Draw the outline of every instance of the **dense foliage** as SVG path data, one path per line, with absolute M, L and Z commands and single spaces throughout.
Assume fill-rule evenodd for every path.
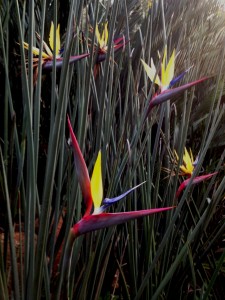
M 62 1 L 52 0 L 8 1 L 2 0 L 0 7 L 0 77 L 2 84 L 0 97 L 0 299 L 224 299 L 225 264 L 224 232 L 225 226 L 224 192 L 225 186 L 224 168 L 225 122 L 224 108 L 225 44 L 225 12 L 217 0 L 166 0 Z M 74 241 L 70 259 L 66 255 L 66 245 L 70 239 L 70 228 L 82 218 L 85 208 L 69 139 L 67 114 L 70 119 L 90 174 L 101 148 L 103 191 L 105 197 L 112 198 L 141 183 L 145 183 L 108 209 L 112 213 L 175 206 L 172 210 L 78 236 Z M 172 89 L 205 77 L 204 81 L 149 108 L 152 99 L 161 92 L 160 87 L 149 79 L 141 59 L 151 66 L 151 57 L 161 78 L 161 65 L 165 48 L 167 49 L 167 63 L 175 48 L 175 77 L 188 70 Z M 52 32 L 52 47 L 49 38 L 51 23 L 60 25 L 61 48 L 59 58 L 54 48 L 58 38 L 57 25 Z M 43 58 L 42 51 L 32 53 L 32 46 L 46 50 L 43 40 L 51 48 L 53 56 Z M 108 39 L 105 44 L 98 41 L 106 27 L 108 31 Z M 71 58 L 85 53 L 90 55 L 69 64 Z M 190 154 L 189 171 L 185 174 L 184 164 Z M 46 61 L 50 62 L 50 70 L 46 66 Z M 64 258 L 68 259 L 65 270 Z M 99 36 L 95 33 L 98 26 Z

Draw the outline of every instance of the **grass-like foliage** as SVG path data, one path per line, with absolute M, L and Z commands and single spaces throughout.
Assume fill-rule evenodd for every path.
M 23 1 L 1 1 L 0 12 L 0 216 L 0 299 L 223 299 L 225 292 L 224 202 L 225 184 L 224 172 L 225 118 L 224 114 L 225 46 L 225 13 L 219 1 L 213 0 L 167 0 L 61 1 L 37 0 Z

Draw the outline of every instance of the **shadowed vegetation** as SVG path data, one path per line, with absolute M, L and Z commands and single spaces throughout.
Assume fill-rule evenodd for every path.
M 224 174 L 225 90 L 224 86 L 225 66 L 225 12 L 217 0 L 168 0 L 60 1 L 54 0 L 6 1 L 2 0 L 0 8 L 0 78 L 1 82 L 0 137 L 0 299 L 223 299 L 225 274 L 224 221 L 225 208 L 224 203 L 225 182 Z M 78 168 L 79 162 L 70 141 L 71 133 L 68 128 L 67 114 L 70 120 L 89 173 L 92 173 L 99 150 L 101 150 L 101 168 L 104 196 L 111 199 L 140 184 L 145 183 L 108 208 L 108 212 L 115 213 L 176 206 L 174 209 L 117 225 L 84 234 L 71 241 L 71 228 L 75 228 L 87 209 Z M 153 77 L 150 81 L 141 59 L 150 67 L 153 58 L 157 75 L 162 80 L 161 64 L 168 64 L 175 48 L 175 69 L 173 78 L 188 70 L 173 87 L 166 87 L 165 95 Z M 49 59 L 50 67 L 45 69 L 41 49 L 46 50 L 43 41 L 53 50 Z M 52 45 L 57 43 L 57 24 L 60 24 L 61 47 L 59 57 Z M 101 36 L 107 26 L 109 35 L 103 44 L 98 42 L 96 32 L 97 25 Z M 177 88 L 202 78 L 203 80 L 177 93 Z M 49 37 L 51 22 L 55 24 L 50 46 Z M 40 53 L 32 53 L 32 46 L 40 49 Z M 23 48 L 24 42 L 28 43 L 28 50 Z M 164 61 L 165 47 L 168 55 Z

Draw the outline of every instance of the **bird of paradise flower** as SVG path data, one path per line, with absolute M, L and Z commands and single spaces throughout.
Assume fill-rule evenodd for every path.
M 196 163 L 197 165 L 198 157 L 194 160 L 193 156 L 192 151 L 193 150 L 189 149 L 189 153 L 186 147 L 184 148 L 183 163 L 180 167 L 181 173 L 180 175 L 186 175 L 191 176 L 194 170 Z M 179 161 L 179 157 L 176 151 L 174 149 L 174 153 L 176 158 L 177 163 Z
M 37 74 L 38 72 L 38 66 L 39 60 L 40 52 L 41 52 L 41 60 L 42 68 L 46 70 L 51 70 L 53 66 L 54 56 L 54 50 L 56 54 L 56 68 L 61 68 L 63 63 L 63 58 L 61 52 L 60 30 L 60 25 L 58 24 L 56 31 L 56 42 L 54 45 L 54 33 L 55 29 L 52 21 L 51 24 L 49 36 L 49 47 L 48 45 L 44 40 L 43 43 L 43 51 L 42 51 L 38 48 L 33 46 L 32 48 L 32 52 L 35 57 L 33 59 L 33 64 L 34 72 L 35 76 L 34 81 L 36 81 Z M 70 57 L 69 62 L 70 64 L 88 56 L 90 54 L 86 53 L 79 55 Z M 26 50 L 29 50 L 30 48 L 29 44 L 23 41 L 23 45 Z M 37 32 L 36 36 L 39 41 L 40 41 L 41 37 Z
M 164 102 L 168 100 L 172 97 L 181 93 L 189 88 L 198 84 L 210 78 L 207 77 L 188 83 L 176 88 L 172 88 L 174 84 L 181 80 L 184 76 L 190 69 L 190 67 L 178 76 L 174 78 L 175 64 L 175 51 L 174 49 L 171 56 L 169 59 L 168 64 L 166 64 L 167 58 L 167 47 L 165 47 L 163 58 L 161 65 L 161 80 L 157 73 L 155 65 L 151 57 L 151 62 L 150 66 L 143 60 L 141 59 L 142 64 L 147 75 L 152 82 L 159 86 L 159 92 L 155 94 L 152 98 L 149 103 L 148 109 L 145 118 L 146 118 L 153 107 Z
M 123 198 L 141 185 L 141 184 L 130 189 L 121 195 L 113 198 L 105 198 L 103 201 L 103 190 L 101 164 L 101 152 L 99 152 L 94 167 L 92 176 L 90 181 L 87 167 L 75 135 L 72 128 L 69 117 L 67 120 L 70 133 L 70 137 L 73 150 L 75 167 L 79 184 L 80 185 L 86 209 L 83 217 L 71 228 L 68 240 L 67 239 L 65 254 L 63 260 L 63 274 L 65 273 L 70 257 L 74 241 L 78 236 L 97 230 L 121 224 L 130 220 L 131 220 L 170 210 L 174 208 L 173 206 L 169 207 L 148 209 L 137 211 L 110 213 L 103 212 L 110 206 Z
M 191 148 L 189 150 L 189 152 L 185 146 L 184 151 L 182 164 L 179 167 L 181 171 L 182 172 L 178 175 L 187 176 L 189 177 L 183 181 L 178 188 L 177 192 L 176 193 L 176 198 L 178 198 L 183 190 L 185 189 L 190 182 L 191 181 L 191 177 L 198 163 L 199 158 L 198 155 L 194 161 L 194 159 Z M 218 173 L 216 172 L 212 173 L 208 173 L 210 174 L 201 175 L 196 177 L 192 180 L 192 185 L 194 185 L 199 184 L 199 183 L 209 179 Z M 176 151 L 174 149 L 174 153 L 176 158 L 176 164 L 178 164 L 179 158 L 179 157 Z
M 106 54 L 108 50 L 108 39 L 109 35 L 108 28 L 108 22 L 106 22 L 102 24 L 103 30 L 101 35 L 100 33 L 98 24 L 96 24 L 95 36 L 96 36 L 97 41 L 99 49 L 98 48 L 98 53 L 97 62 L 101 62 L 102 61 L 106 58 Z M 120 50 L 118 49 L 124 48 L 128 41 L 125 41 L 125 37 L 123 36 L 113 40 L 113 48 L 114 52 Z
M 107 48 L 108 40 L 108 23 L 106 22 L 103 24 L 104 28 L 102 32 L 102 34 L 100 34 L 98 24 L 96 24 L 96 29 L 95 33 L 99 46 L 100 49 L 99 50 L 104 53 L 107 51 L 108 47 Z
M 106 59 L 106 55 L 108 51 L 108 39 L 109 35 L 108 28 L 108 22 L 105 22 L 99 26 L 96 23 L 95 35 L 97 40 L 97 44 L 95 48 L 95 49 L 97 52 L 96 63 L 95 61 L 94 71 L 95 79 L 99 73 L 100 65 L 100 63 L 104 61 Z M 124 49 L 125 45 L 129 42 L 127 41 L 126 41 L 124 36 L 112 40 L 114 41 L 113 42 L 113 50 L 115 54 L 119 49 Z M 102 33 L 100 33 L 99 27 L 101 27 L 103 28 Z
M 120 224 L 133 219 L 138 218 L 152 214 L 172 209 L 174 207 L 159 208 L 128 212 L 114 213 L 104 213 L 105 210 L 114 203 L 122 199 L 123 198 L 135 189 L 139 187 L 141 184 L 137 186 L 130 189 L 121 195 L 113 198 L 105 198 L 102 202 L 103 196 L 102 174 L 101 167 L 101 152 L 98 153 L 98 156 L 94 167 L 92 176 L 90 180 L 87 168 L 83 157 L 76 138 L 71 125 L 69 118 L 68 119 L 68 123 L 72 145 L 73 147 L 75 167 L 78 179 L 80 185 L 86 208 L 85 214 L 79 222 L 75 224 L 71 230 L 71 234 L 75 237 L 88 232 L 107 227 Z

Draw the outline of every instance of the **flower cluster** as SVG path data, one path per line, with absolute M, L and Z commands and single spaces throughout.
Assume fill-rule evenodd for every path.
M 93 174 L 90 181 L 87 168 L 75 136 L 73 132 L 71 124 L 68 117 L 68 124 L 73 147 L 76 170 L 86 206 L 86 211 L 82 219 L 73 227 L 76 236 L 86 232 L 105 227 L 121 223 L 127 220 L 162 211 L 171 209 L 171 207 L 132 212 L 112 214 L 104 213 L 104 210 L 114 203 L 120 200 L 140 185 L 130 189 L 126 192 L 119 196 L 111 199 L 107 198 L 103 200 L 103 192 L 101 166 L 101 152 L 99 152 L 94 168 Z M 174 84 L 178 82 L 188 71 L 190 68 L 178 76 L 174 78 L 175 64 L 175 51 L 174 49 L 167 63 L 167 47 L 165 47 L 161 67 L 161 79 L 158 74 L 153 59 L 150 60 L 150 66 L 143 60 L 141 59 L 142 64 L 150 80 L 159 87 L 157 94 L 150 100 L 148 109 L 145 118 L 145 120 L 153 107 L 166 101 L 172 97 L 197 84 L 207 79 L 205 78 L 186 84 L 176 88 L 172 88 Z M 55 60 L 56 67 L 61 67 L 63 63 L 63 58 L 61 49 L 60 32 L 60 25 L 55 28 L 52 21 L 49 36 L 49 45 L 43 40 L 43 51 L 36 47 L 32 47 L 34 68 L 37 71 L 39 60 L 41 58 L 42 69 L 52 69 L 54 60 L 54 52 L 56 61 Z M 108 26 L 107 22 L 102 25 L 103 29 L 101 33 L 97 24 L 95 34 L 98 45 L 95 49 L 98 49 L 96 65 L 106 58 L 106 54 L 108 50 L 108 39 L 109 37 Z M 189 153 L 185 147 L 183 159 L 183 164 L 180 166 L 181 174 L 191 176 L 194 169 L 194 161 L 191 149 Z M 124 36 L 113 40 L 113 52 L 125 47 L 126 43 Z M 90 54 L 86 53 L 84 54 L 70 57 L 69 63 L 73 63 L 78 60 L 86 57 Z M 209 174 L 195 179 L 195 183 L 209 178 Z M 29 51 L 29 44 L 24 41 L 23 47 Z M 176 159 L 179 160 L 177 153 L 175 152 Z M 40 36 L 38 33 L 37 38 L 40 42 Z M 54 43 L 54 34 L 57 36 Z M 187 180 L 186 182 L 183 186 L 187 185 Z

